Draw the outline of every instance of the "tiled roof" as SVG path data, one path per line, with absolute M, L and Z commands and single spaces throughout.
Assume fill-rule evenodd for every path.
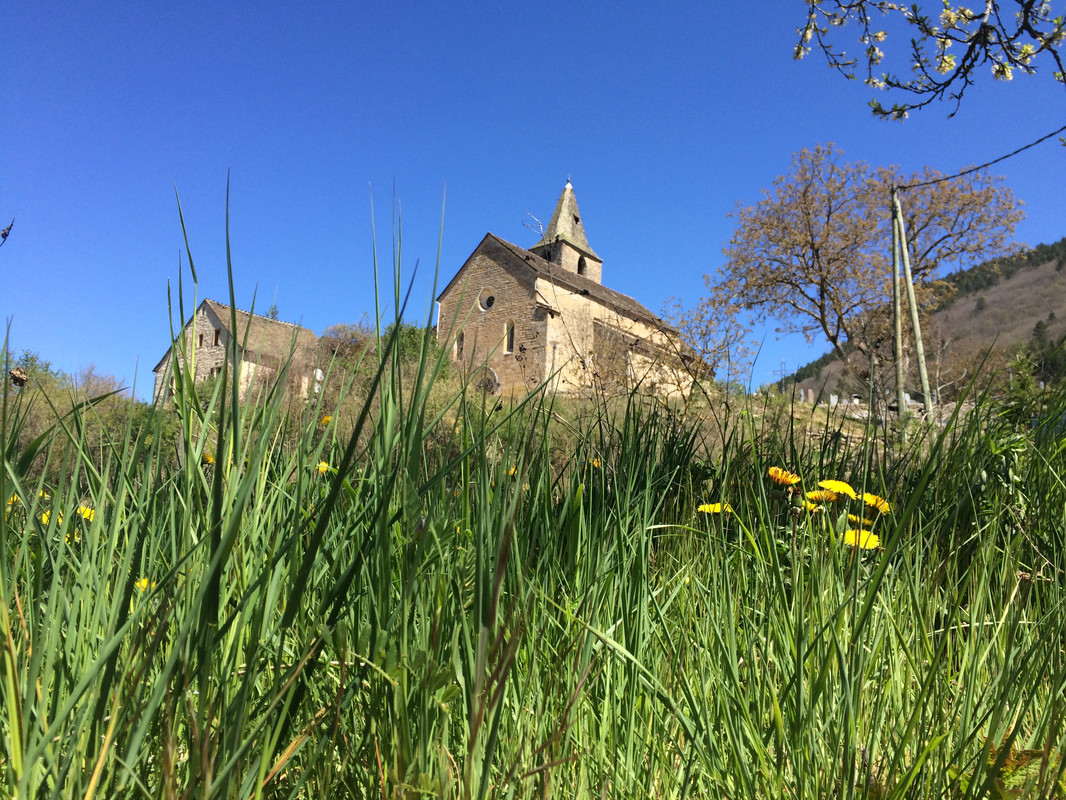
M 673 334 L 676 330 L 636 300 L 588 278 L 565 269 L 527 250 L 505 241 L 491 233 L 486 235 L 483 245 L 490 243 L 513 259 L 512 263 L 520 263 L 554 284 L 568 288 L 582 295 L 590 296 L 598 301 L 645 323 Z
M 205 298 L 200 307 L 210 309 L 226 331 L 234 337 L 243 351 L 243 357 L 260 364 L 276 369 L 292 354 L 294 358 L 303 360 L 314 356 L 319 339 L 311 330 L 295 324 L 269 318 L 238 309 L 234 309 L 231 316 L 231 306 Z M 153 371 L 158 371 L 170 357 L 171 349 L 169 348 Z M 192 317 L 186 323 L 182 331 L 187 330 L 192 321 Z M 236 323 L 235 332 L 232 328 L 234 315 Z

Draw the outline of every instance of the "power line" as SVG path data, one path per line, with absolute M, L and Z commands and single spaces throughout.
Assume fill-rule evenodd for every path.
M 914 184 L 899 186 L 898 190 L 904 190 L 932 185 L 961 177 L 986 168 L 1016 155 L 1054 136 L 1066 131 L 1066 124 L 1064 126 L 1012 152 L 978 166 L 972 167 L 952 175 Z

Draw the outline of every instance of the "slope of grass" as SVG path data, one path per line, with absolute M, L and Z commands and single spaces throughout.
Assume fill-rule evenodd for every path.
M 427 346 L 414 366 L 392 360 L 387 340 L 342 428 L 335 408 L 289 406 L 280 394 L 243 406 L 230 374 L 203 405 L 189 384 L 188 355 L 175 348 L 180 454 L 162 448 L 155 415 L 98 454 L 86 448 L 78 408 L 45 438 L 27 448 L 13 447 L 25 408 L 4 400 L 2 497 L 10 499 L 0 527 L 0 792 L 6 796 L 63 797 L 986 797 L 1063 795 L 1064 596 L 1061 573 L 1066 497 L 1061 471 L 1066 397 L 1052 397 L 1037 420 L 1021 422 L 991 406 L 899 453 L 870 436 L 852 447 L 833 437 L 810 438 L 741 407 L 717 416 L 714 458 L 708 460 L 702 422 L 634 396 L 570 422 L 565 404 L 539 395 L 506 407 L 454 383 L 438 383 L 443 365 Z M 857 498 L 808 500 L 823 480 L 847 481 Z M 773 465 L 796 474 L 790 487 L 769 476 Z

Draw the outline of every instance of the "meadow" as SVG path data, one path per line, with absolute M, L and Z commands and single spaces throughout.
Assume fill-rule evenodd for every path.
M 364 353 L 357 383 L 337 370 L 338 397 L 295 403 L 279 390 L 243 404 L 229 374 L 203 399 L 189 379 L 190 354 L 175 348 L 177 437 L 163 436 L 161 415 L 130 417 L 123 434 L 91 448 L 85 438 L 95 405 L 79 404 L 32 440 L 21 434 L 35 395 L 5 389 L 2 417 L 4 515 L 0 527 L 0 796 L 41 798 L 728 798 L 1066 797 L 1063 761 L 1066 611 L 1062 564 L 1066 535 L 1066 394 L 1060 388 L 1013 399 L 979 397 L 977 411 L 939 428 L 912 427 L 905 443 L 869 424 L 857 442 L 829 426 L 815 438 L 743 401 L 680 410 L 638 393 L 578 405 L 537 393 L 511 404 L 483 395 L 454 375 L 426 332 L 420 356 L 395 358 L 396 334 Z

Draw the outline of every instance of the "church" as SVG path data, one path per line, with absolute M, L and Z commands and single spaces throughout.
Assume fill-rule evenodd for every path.
M 438 296 L 437 339 L 464 373 L 492 394 L 521 396 L 546 383 L 548 391 L 588 397 L 595 393 L 635 390 L 669 396 L 688 391 L 699 362 L 681 342 L 677 331 L 634 299 L 603 285 L 603 261 L 589 245 L 572 185 L 568 179 L 542 238 L 528 250 L 488 233 Z

